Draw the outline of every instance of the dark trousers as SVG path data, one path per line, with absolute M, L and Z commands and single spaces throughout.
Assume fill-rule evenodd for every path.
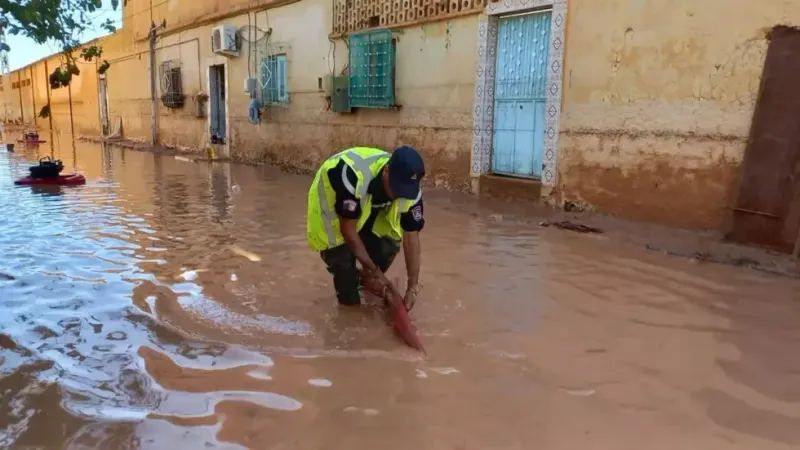
M 332 274 L 338 302 L 343 305 L 360 305 L 359 287 L 360 283 L 359 275 L 356 263 L 356 257 L 346 243 L 337 247 L 321 252 L 321 257 L 327 266 L 327 270 Z M 400 249 L 400 243 L 390 239 L 377 237 L 370 231 L 363 231 L 359 233 L 371 259 L 381 271 L 385 273 L 391 265 Z

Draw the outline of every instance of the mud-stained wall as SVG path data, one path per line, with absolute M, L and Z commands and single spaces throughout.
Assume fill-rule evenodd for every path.
M 151 104 L 148 42 L 133 39 L 134 29 L 125 28 L 103 41 L 104 57 L 108 59 L 110 66 L 106 73 L 110 129 L 113 134 L 120 124 L 123 137 L 150 142 L 151 137 Z M 205 129 L 204 120 L 196 119 L 192 105 L 192 95 L 206 91 L 206 84 L 201 76 L 199 62 L 200 49 L 210 54 L 210 27 L 201 27 L 207 34 L 196 31 L 169 35 L 159 39 L 156 46 L 157 94 L 164 93 L 158 68 L 162 63 L 169 62 L 181 69 L 182 92 L 185 97 L 183 108 L 168 109 L 157 98 L 159 139 L 160 144 L 199 149 L 205 141 L 203 134 Z
M 150 121 L 150 93 L 148 49 L 147 42 L 138 43 L 133 40 L 131 28 L 126 27 L 131 19 L 128 15 L 133 14 L 135 2 L 128 2 L 124 10 L 123 27 L 114 34 L 102 40 L 103 58 L 111 64 L 105 74 L 106 78 L 110 133 L 121 132 L 124 137 L 146 141 L 150 139 L 151 132 Z M 139 11 L 136 17 L 144 15 Z M 99 129 L 94 135 L 100 135 Z
M 351 114 L 331 113 L 324 93 L 319 90 L 317 79 L 331 73 L 341 74 L 347 63 L 347 48 L 343 40 L 328 41 L 332 8 L 327 0 L 307 0 L 269 11 L 269 25 L 273 30 L 272 40 L 283 45 L 287 54 L 290 103 L 285 107 L 268 107 L 259 126 L 252 125 L 247 118 L 247 97 L 239 91 L 231 95 L 231 129 L 234 156 L 250 160 L 264 159 L 303 168 L 313 168 L 330 154 L 354 145 L 372 145 L 388 149 L 404 144 L 418 147 L 426 159 L 429 178 L 438 184 L 463 189 L 469 185 L 470 156 L 477 20 L 476 16 L 405 28 L 397 34 L 396 59 L 396 99 L 400 110 L 378 110 L 360 109 Z M 235 90 L 245 75 L 233 64 L 231 82 Z
M 268 42 L 262 38 L 252 45 L 246 41 L 264 36 L 259 32 L 247 37 L 248 16 L 241 15 L 174 33 L 165 33 L 158 41 L 157 62 L 171 61 L 181 65 L 182 89 L 186 97 L 184 108 L 172 110 L 159 106 L 159 134 L 161 143 L 199 150 L 208 142 L 208 117 L 196 118 L 193 96 L 200 92 L 208 93 L 208 67 L 217 64 L 226 64 L 229 131 L 228 141 L 233 159 L 247 161 L 263 161 L 310 170 L 329 155 L 353 145 L 372 145 L 390 149 L 402 144 L 418 146 L 426 158 L 430 178 L 438 184 L 460 188 L 468 186 L 469 179 L 477 17 L 468 17 L 402 29 L 397 33 L 396 98 L 401 107 L 396 110 L 357 110 L 350 114 L 333 113 L 319 84 L 320 76 L 343 73 L 347 65 L 347 47 L 342 39 L 330 40 L 333 7 L 328 0 L 305 0 L 251 14 L 250 23 L 262 30 L 273 29 Z M 109 102 L 112 117 L 121 117 L 124 137 L 148 140 L 150 133 L 150 113 L 146 45 L 133 38 L 128 30 L 128 38 L 115 36 L 103 44 L 112 65 L 108 72 Z M 248 115 L 249 97 L 244 91 L 244 81 L 249 75 L 261 80 L 259 59 L 269 52 L 286 54 L 289 104 L 264 107 L 260 125 L 251 124 Z M 245 37 L 238 57 L 228 58 L 211 53 L 211 27 L 223 23 L 238 27 Z
M 587 204 L 600 210 L 628 217 L 652 220 L 683 226 L 725 228 L 734 194 L 766 49 L 765 33 L 773 26 L 800 17 L 800 3 L 783 0 L 766 0 L 754 8 L 752 2 L 733 0 L 725 2 L 723 15 L 715 2 L 677 2 L 666 0 L 611 0 L 600 2 L 573 0 L 569 5 L 558 181 L 560 199 Z

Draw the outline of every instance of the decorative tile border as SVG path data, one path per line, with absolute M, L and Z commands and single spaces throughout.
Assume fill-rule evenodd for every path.
M 494 83 L 495 59 L 497 32 L 497 21 L 486 15 L 481 15 L 479 18 L 476 74 L 473 121 L 473 148 L 471 161 L 472 165 L 471 172 L 474 177 L 490 171 L 493 119 Z
M 550 45 L 548 82 L 546 106 L 544 168 L 542 174 L 542 183 L 546 185 L 555 185 L 557 172 L 559 125 L 561 105 L 563 70 L 563 60 L 567 5 L 567 0 L 502 0 L 495 2 L 490 1 L 479 19 L 478 30 L 477 61 L 474 103 L 473 126 L 473 148 L 471 160 L 471 176 L 476 177 L 491 171 L 494 92 L 495 67 L 498 15 L 521 12 L 552 6 L 551 40 Z

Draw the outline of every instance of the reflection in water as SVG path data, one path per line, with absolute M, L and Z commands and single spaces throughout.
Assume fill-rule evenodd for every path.
M 265 168 L 187 162 L 164 156 L 78 143 L 54 149 L 46 145 L 0 154 L 0 249 L 0 304 L 6 312 L 0 319 L 0 446 L 49 448 L 199 448 L 363 449 L 790 448 L 800 446 L 800 385 L 798 283 L 733 268 L 700 265 L 616 248 L 613 244 L 531 225 L 536 222 L 520 215 L 493 222 L 468 199 L 433 191 L 424 242 L 424 293 L 413 315 L 432 357 L 426 361 L 393 338 L 380 308 L 338 309 L 324 265 L 305 243 L 305 203 L 309 179 Z M 49 153 L 87 175 L 86 187 L 12 187 L 13 178 L 25 175 L 29 163 Z

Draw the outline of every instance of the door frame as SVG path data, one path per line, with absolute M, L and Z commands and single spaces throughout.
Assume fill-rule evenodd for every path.
M 538 11 L 552 9 L 545 112 L 545 137 L 543 169 L 541 179 L 543 196 L 549 195 L 556 184 L 558 155 L 559 122 L 561 110 L 565 34 L 568 0 L 504 0 L 495 2 L 490 0 L 478 22 L 477 66 L 475 78 L 475 88 L 473 118 L 473 147 L 471 155 L 471 175 L 473 179 L 473 189 L 476 193 L 478 189 L 477 183 L 480 176 L 491 172 L 494 117 L 494 91 L 496 60 L 498 20 L 501 16 L 524 13 L 534 13 Z
M 229 158 L 231 153 L 233 137 L 231 136 L 230 115 L 230 106 L 229 71 L 228 62 L 226 58 L 220 56 L 216 56 L 208 59 L 206 66 L 206 93 L 209 99 L 206 103 L 206 123 L 205 134 L 207 137 L 207 145 L 211 142 L 210 136 L 211 122 L 211 71 L 213 66 L 224 66 L 224 72 L 225 82 L 223 85 L 225 99 L 224 103 L 225 107 L 225 143 L 222 147 L 223 151 L 218 157 Z

